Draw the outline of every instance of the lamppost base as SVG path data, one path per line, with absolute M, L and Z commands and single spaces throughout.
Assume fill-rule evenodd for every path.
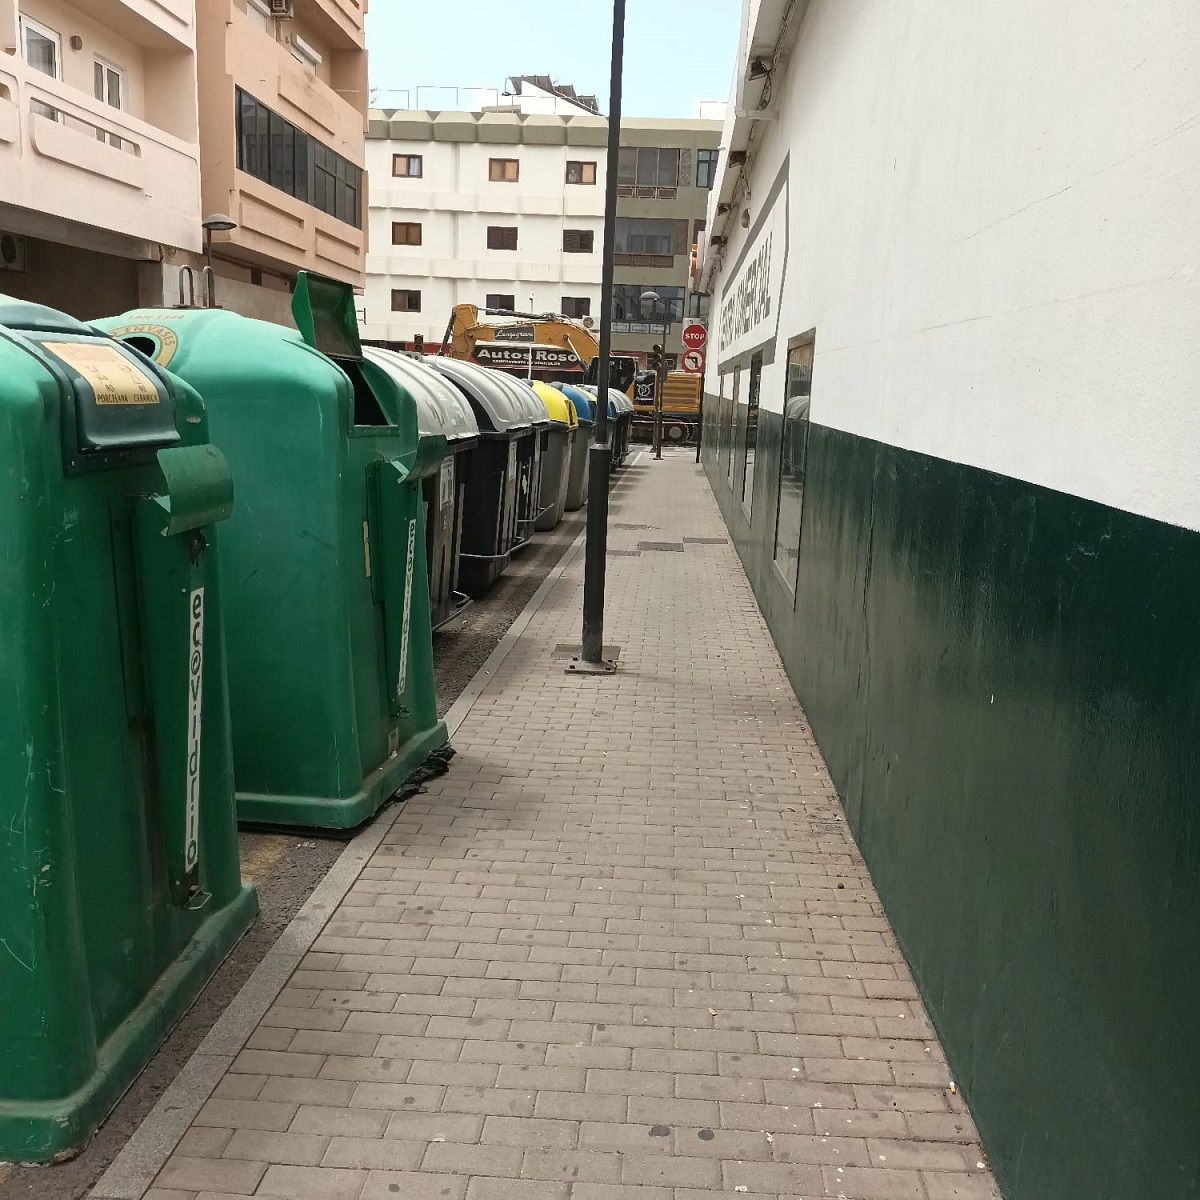
M 617 670 L 617 664 L 615 660 L 601 660 L 597 662 L 591 662 L 578 657 L 572 659 L 565 669 L 565 673 L 579 675 L 599 676 L 614 675 Z

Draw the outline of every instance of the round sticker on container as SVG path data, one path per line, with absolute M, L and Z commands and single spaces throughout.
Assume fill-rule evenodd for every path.
M 165 368 L 177 352 L 179 343 L 177 332 L 163 325 L 148 323 L 137 323 L 107 330 L 110 336 L 138 351 Z

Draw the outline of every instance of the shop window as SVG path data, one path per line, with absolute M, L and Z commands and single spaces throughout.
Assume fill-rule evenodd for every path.
M 613 316 L 616 320 L 648 323 L 651 328 L 642 332 L 657 332 L 664 321 L 675 322 L 682 319 L 684 309 L 685 293 L 683 287 L 654 284 L 619 283 L 613 286 Z M 641 295 L 653 290 L 660 298 L 659 302 L 648 309 L 642 306 Z
M 762 356 L 760 352 L 753 356 L 750 364 L 744 432 L 745 449 L 741 485 L 741 498 L 748 520 L 752 512 L 757 436 L 758 413 L 762 363 Z
M 812 374 L 814 357 L 815 335 L 811 332 L 794 339 L 789 345 L 786 376 L 774 553 L 774 562 L 788 588 L 794 594 L 796 589 L 802 521 Z

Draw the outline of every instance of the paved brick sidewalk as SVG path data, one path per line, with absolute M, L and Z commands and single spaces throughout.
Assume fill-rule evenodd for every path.
M 866 872 L 849 835 L 830 782 L 698 467 L 683 456 L 632 466 L 614 505 L 607 639 L 620 647 L 621 674 L 604 680 L 566 676 L 560 643 L 578 642 L 583 560 L 574 561 L 461 726 L 452 773 L 409 804 L 159 1176 L 151 1200 L 250 1195 L 337 1200 L 695 1200 L 717 1195 L 885 1200 L 975 1200 L 998 1195 Z

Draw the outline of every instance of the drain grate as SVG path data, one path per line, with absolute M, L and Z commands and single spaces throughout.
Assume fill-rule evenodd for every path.
M 634 557 L 639 556 L 641 552 L 637 550 L 619 549 L 607 548 L 607 555 L 617 557 Z
M 685 536 L 682 540 L 686 544 L 715 545 L 728 545 L 728 538 L 722 537 L 689 537 Z
M 642 541 L 637 544 L 638 550 L 660 551 L 667 552 L 677 552 L 681 553 L 685 550 L 682 542 L 658 542 Z
M 630 523 L 612 522 L 609 527 L 613 529 L 636 530 L 645 530 L 655 528 L 651 525 L 645 524 Z

